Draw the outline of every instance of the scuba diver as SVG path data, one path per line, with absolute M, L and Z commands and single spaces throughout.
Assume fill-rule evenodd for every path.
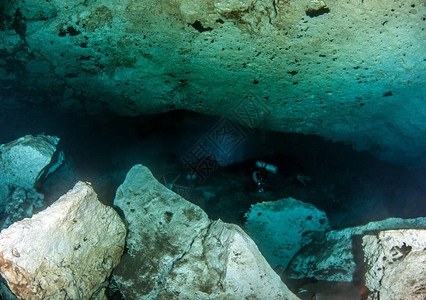
M 278 170 L 279 169 L 275 166 L 261 161 L 256 161 L 254 170 L 253 171 L 252 176 L 254 181 L 257 185 L 257 191 L 260 193 L 264 192 L 264 185 L 266 180 L 268 176 L 268 173 L 277 174 Z
M 253 180 L 257 186 L 257 192 L 262 193 L 265 191 L 264 188 L 265 183 L 268 178 L 269 174 L 278 175 L 278 167 L 271 164 L 261 161 L 257 161 L 252 169 L 252 176 Z M 286 180 L 288 183 L 292 181 L 296 181 L 300 183 L 306 187 L 312 181 L 311 177 L 298 173 Z

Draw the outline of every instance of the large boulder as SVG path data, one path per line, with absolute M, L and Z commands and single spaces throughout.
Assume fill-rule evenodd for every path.
M 127 299 L 139 299 L 144 296 L 155 295 L 162 286 L 167 275 L 177 260 L 181 258 L 191 247 L 194 240 L 205 229 L 209 226 L 210 222 L 204 211 L 200 208 L 188 202 L 159 183 L 147 168 L 139 164 L 129 171 L 124 182 L 117 190 L 114 205 L 121 209 L 128 223 L 127 252 L 123 257 L 121 263 L 114 272 L 114 279 L 119 285 Z
M 355 256 L 362 252 L 361 241 L 362 236 L 368 234 L 391 229 L 426 229 L 426 218 L 406 219 L 391 218 L 382 221 L 372 222 L 362 226 L 348 228 L 340 230 L 330 231 L 318 238 L 314 239 L 310 244 L 301 249 L 288 265 L 287 274 L 291 279 L 313 278 L 317 280 L 334 281 L 342 281 L 349 282 L 353 281 L 355 273 L 362 262 L 362 258 Z
M 9 143 L 0 145 L 0 172 L 2 175 L 3 183 L 10 186 L 18 186 L 28 190 L 33 189 L 35 184 L 44 176 L 46 176 L 54 171 L 63 162 L 63 156 L 62 152 L 56 153 L 59 141 L 58 137 L 42 135 L 36 136 L 27 135 Z
M 299 1 L 275 0 L 254 1 L 250 0 L 152 0 L 136 1 L 130 0 L 110 1 L 63 0 L 47 1 L 0 1 L 0 88 L 8 91 L 2 94 L 14 96 L 24 92 L 28 102 L 52 104 L 60 108 L 92 113 L 108 109 L 127 115 L 182 109 L 231 117 L 249 126 L 270 128 L 278 131 L 316 134 L 334 141 L 345 141 L 360 150 L 368 150 L 385 159 L 417 166 L 426 164 L 426 120 L 424 72 L 425 64 L 423 52 L 425 45 L 423 20 L 426 10 L 423 0 L 401 1 L 388 0 L 374 1 L 303 0 Z
M 403 299 L 422 300 L 426 299 L 426 230 L 389 230 L 380 232 L 376 235 L 367 235 L 363 237 L 363 248 L 365 261 L 368 269 L 365 275 L 365 285 L 371 291 L 368 300 L 391 299 Z
M 202 236 L 196 238 L 190 250 L 182 259 L 178 260 L 169 274 L 163 289 L 159 294 L 159 299 L 175 299 L 177 295 L 181 299 L 293 299 L 298 299 L 288 289 L 266 261 L 251 238 L 237 225 L 224 223 L 219 220 L 211 223 L 207 231 L 204 231 Z
M 179 196 L 158 182 L 147 168 L 141 165 L 136 165 L 129 171 L 123 184 L 118 188 L 114 202 L 122 211 L 128 223 L 127 253 L 123 255 L 121 262 L 114 271 L 113 278 L 126 299 L 298 299 L 287 288 L 265 260 L 252 240 L 236 225 L 226 224 L 221 221 L 211 221 L 202 209 Z
M 282 200 L 263 202 L 252 205 L 250 209 L 245 215 L 246 219 L 245 224 L 249 234 L 254 240 L 259 247 L 262 253 L 273 268 L 285 269 L 292 258 L 301 248 L 311 242 L 312 233 L 323 233 L 330 229 L 328 219 L 325 213 L 317 208 L 312 204 L 303 202 L 292 198 L 280 199 Z
M 63 152 L 56 149 L 59 142 L 59 137 L 42 135 L 36 136 L 27 135 L 9 143 L 0 145 L 0 211 L 4 216 L 0 221 L 0 229 L 5 228 L 11 224 L 26 217 L 31 217 L 34 210 L 40 209 L 44 207 L 43 200 L 45 196 L 37 192 L 36 187 L 39 183 L 58 168 L 63 162 L 64 157 Z
M 106 299 L 104 290 L 112 270 L 117 265 L 124 250 L 126 228 L 119 216 L 113 209 L 100 203 L 92 187 L 88 183 L 79 182 L 67 193 L 49 207 L 34 216 L 15 223 L 0 232 L 0 273 L 4 278 L 12 292 L 21 299 Z

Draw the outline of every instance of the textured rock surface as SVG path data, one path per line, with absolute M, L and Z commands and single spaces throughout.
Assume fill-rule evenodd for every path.
M 9 143 L 0 145 L 0 213 L 4 213 L 5 218 L 0 218 L 0 230 L 17 221 L 21 220 L 25 217 L 31 217 L 35 209 L 42 209 L 44 196 L 36 191 L 35 187 L 41 178 L 45 178 L 59 167 L 63 161 L 63 152 L 56 149 L 60 138 L 52 136 L 40 135 L 35 137 L 28 135 Z
M 5 278 L 14 294 L 23 299 L 105 299 L 104 289 L 106 285 L 106 281 L 114 266 L 118 264 L 124 248 L 126 229 L 118 214 L 110 207 L 105 206 L 98 201 L 96 194 L 90 185 L 80 182 L 75 187 L 49 207 L 31 218 L 17 222 L 0 232 L 0 273 Z
M 51 136 L 42 135 L 36 136 L 27 135 L 9 143 L 0 146 L 0 170 L 4 184 L 22 187 L 27 190 L 34 188 L 35 183 L 43 176 L 53 172 L 62 162 L 62 154 L 58 152 L 59 158 L 54 156 L 59 138 Z
M 357 149 L 366 149 L 388 160 L 425 166 L 426 140 L 426 110 L 424 104 L 424 52 L 426 40 L 421 38 L 424 34 L 425 1 L 344 1 L 332 0 L 322 1 L 182 0 L 110 1 L 61 0 L 45 1 L 23 0 L 19 1 L 1 1 L 0 6 L 0 86 L 8 95 L 15 95 L 17 90 L 31 93 L 30 101 L 53 101 L 61 108 L 71 108 L 93 112 L 108 108 L 127 115 L 184 108 L 204 113 L 228 116 L 253 126 L 262 126 L 281 131 L 312 133 L 337 141 L 349 142 Z
M 274 201 L 258 203 L 252 206 L 249 212 L 246 213 L 246 224 L 248 232 L 259 247 L 265 257 L 273 268 L 279 267 L 285 269 L 290 260 L 302 247 L 311 242 L 309 236 L 310 232 L 324 232 L 329 229 L 328 219 L 325 213 L 309 203 L 306 203 L 290 198 Z
M 390 230 L 381 232 L 376 235 L 368 235 L 363 237 L 363 243 L 364 255 L 368 268 L 365 278 L 367 287 L 373 293 L 368 296 L 370 300 L 387 299 L 416 299 L 421 300 L 426 299 L 426 230 Z
M 128 251 L 123 257 L 121 262 L 114 272 L 114 279 L 120 286 L 127 299 L 139 299 L 143 296 L 155 296 L 162 287 L 163 282 L 175 262 L 187 252 L 196 237 L 201 234 L 201 231 L 209 226 L 210 221 L 202 209 L 188 202 L 162 185 L 155 179 L 147 168 L 138 164 L 130 170 L 124 183 L 118 189 L 113 203 L 123 211 L 126 220 L 129 224 L 127 242 Z
M 298 299 L 288 289 L 266 261 L 251 238 L 240 228 L 233 224 L 226 224 L 219 220 L 213 222 L 203 236 L 197 237 L 194 241 L 190 250 L 182 259 L 178 260 L 169 274 L 163 290 L 159 295 L 159 299 L 197 299 Z
M 46 206 L 43 203 L 44 196 L 33 189 L 27 191 L 19 186 L 15 188 L 10 188 L 11 193 L 7 197 L 3 199 L 4 203 L 4 219 L 0 219 L 1 224 L 0 229 L 6 228 L 13 223 L 27 217 L 27 218 L 32 217 L 34 210 L 39 210 Z
M 123 184 L 118 188 L 114 204 L 121 208 L 128 222 L 128 252 L 124 254 L 120 263 L 114 271 L 114 279 L 126 299 L 294 299 L 298 299 L 287 288 L 262 256 L 254 243 L 238 226 L 216 221 L 212 222 L 200 208 L 180 197 L 156 181 L 148 169 L 141 165 L 136 165 L 129 172 Z
M 408 229 L 413 228 L 418 229 L 422 229 L 426 228 L 426 218 L 408 219 L 402 219 L 392 218 L 381 221 L 368 223 L 367 225 L 349 228 L 341 230 L 327 232 L 324 237 L 317 238 L 298 253 L 289 264 L 287 272 L 289 277 L 293 279 L 310 278 L 314 278 L 318 280 L 337 281 L 352 281 L 358 262 L 354 256 L 354 251 L 362 250 L 360 236 L 370 233 L 374 233 L 382 230 L 395 229 Z

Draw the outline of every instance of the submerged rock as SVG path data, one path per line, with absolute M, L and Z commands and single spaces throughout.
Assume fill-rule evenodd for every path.
M 20 220 L 24 218 L 30 218 L 33 214 L 34 210 L 43 208 L 44 204 L 43 202 L 44 196 L 36 191 L 35 189 L 26 190 L 20 187 L 10 188 L 10 195 L 5 199 L 4 212 L 5 217 L 2 225 L 0 229 L 6 228 L 13 223 Z
M 6 201 L 5 201 L 9 194 L 9 188 L 7 184 L 5 183 L 4 176 L 1 172 L 0 175 L 0 206 L 4 206 Z
M 128 223 L 127 252 L 123 257 L 121 262 L 114 272 L 114 279 L 119 285 L 124 295 L 129 299 L 139 299 L 144 296 L 154 297 L 158 294 L 168 273 L 176 261 L 182 257 L 190 248 L 195 238 L 205 229 L 209 226 L 210 222 L 205 212 L 200 208 L 185 200 L 159 183 L 145 166 L 137 165 L 129 171 L 124 182 L 117 190 L 114 204 L 122 210 Z
M 18 186 L 28 190 L 32 189 L 42 176 L 46 176 L 53 171 L 62 163 L 63 157 L 62 151 L 55 156 L 58 142 L 60 141 L 58 137 L 42 135 L 36 136 L 27 135 L 9 143 L 0 146 L 0 171 L 3 175 L 4 184 L 11 186 Z
M 0 272 L 7 282 L 12 292 L 20 298 L 27 299 L 105 299 L 105 293 L 106 281 L 112 270 L 118 263 L 123 252 L 126 233 L 125 226 L 116 212 L 111 208 L 100 203 L 92 187 L 88 184 L 79 182 L 67 193 L 46 209 L 32 217 L 15 223 L 0 233 Z
M 316 280 L 337 281 L 344 281 L 349 282 L 354 279 L 354 274 L 361 259 L 360 257 L 356 258 L 354 254 L 360 255 L 361 247 L 361 237 L 366 234 L 372 233 L 376 233 L 382 230 L 395 229 L 426 228 L 426 218 L 406 219 L 393 218 L 375 222 L 371 222 L 366 225 L 327 232 L 323 238 L 314 240 L 300 251 L 292 260 L 288 266 L 287 275 L 292 279 L 315 278 Z
M 118 189 L 114 202 L 123 212 L 128 223 L 128 252 L 124 254 L 120 263 L 114 271 L 113 277 L 126 299 L 294 299 L 298 299 L 287 288 L 262 256 L 254 243 L 238 226 L 217 221 L 211 221 L 202 209 L 179 196 L 159 183 L 145 166 L 136 165 L 128 173 L 125 181 Z
M 312 233 L 319 233 L 324 232 L 330 228 L 326 214 L 311 204 L 307 203 L 291 198 L 259 203 L 252 205 L 251 210 L 245 214 L 247 220 L 245 224 L 250 235 L 259 247 L 265 257 L 273 268 L 277 268 L 285 269 L 293 256 L 304 246 L 308 244 L 312 241 Z
M 178 295 L 179 299 L 298 299 L 288 289 L 266 261 L 251 238 L 237 225 L 224 223 L 220 219 L 213 222 L 203 234 L 195 239 L 190 250 L 179 260 L 175 264 L 168 276 L 163 289 L 159 295 L 159 299 L 175 299 Z
M 31 217 L 33 213 L 34 209 L 42 209 L 44 196 L 36 191 L 36 186 L 39 182 L 57 169 L 63 163 L 63 152 L 56 149 L 59 142 L 59 137 L 42 135 L 36 136 L 27 135 L 9 143 L 0 145 L 0 213 L 4 214 L 3 218 L 0 217 L 1 229 L 6 227 L 13 223 L 26 217 Z
M 368 271 L 365 275 L 366 287 L 372 292 L 369 296 L 368 300 L 389 299 L 416 299 L 421 300 L 426 299 L 426 230 L 391 230 L 379 232 L 377 235 L 367 235 L 363 237 L 363 243 L 364 257 L 368 267 Z

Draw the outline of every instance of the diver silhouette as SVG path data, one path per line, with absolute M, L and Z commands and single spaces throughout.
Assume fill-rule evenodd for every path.
M 266 163 L 262 161 L 256 161 L 255 165 L 253 170 L 252 177 L 257 186 L 257 191 L 260 193 L 264 192 L 264 185 L 269 173 L 276 174 L 277 174 L 278 170 L 276 166 Z
M 257 192 L 261 193 L 265 192 L 264 186 L 270 174 L 278 175 L 278 167 L 274 165 L 260 161 L 256 161 L 255 165 L 252 168 L 252 177 L 257 187 Z M 297 173 L 286 179 L 283 183 L 285 186 L 291 182 L 297 182 L 302 185 L 307 187 L 310 182 L 311 184 L 312 178 L 301 173 Z

